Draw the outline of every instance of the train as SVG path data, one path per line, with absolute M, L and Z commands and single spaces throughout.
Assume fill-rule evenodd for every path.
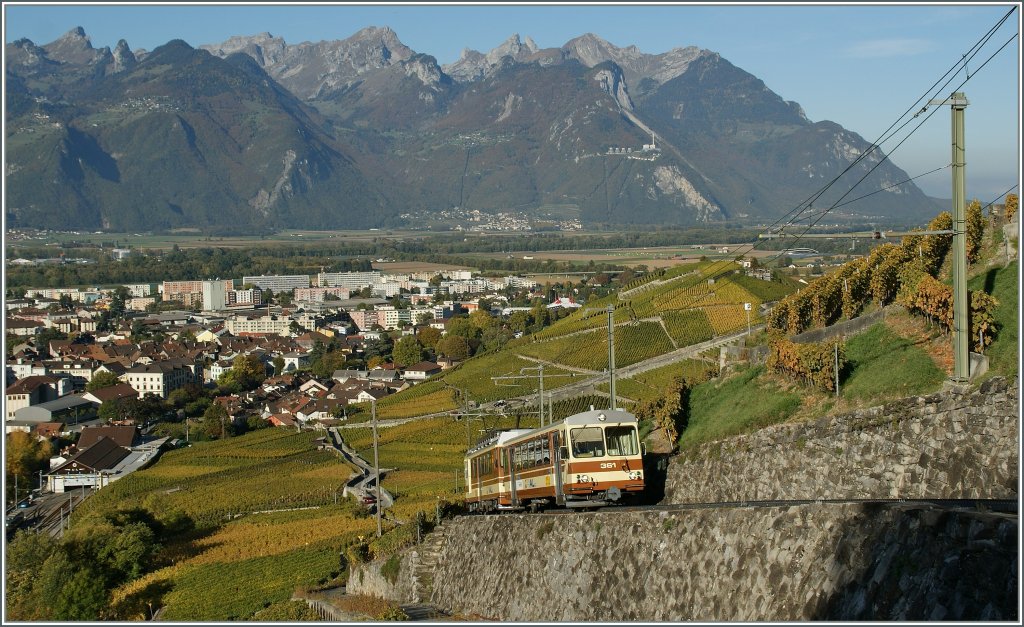
M 639 440 L 638 421 L 635 415 L 620 409 L 591 409 L 535 429 L 515 429 L 499 432 L 468 450 L 463 461 L 466 483 L 464 499 L 469 512 L 487 512 L 525 510 L 536 511 L 550 507 L 567 508 L 596 508 L 635 500 L 645 488 L 643 462 L 644 446 Z

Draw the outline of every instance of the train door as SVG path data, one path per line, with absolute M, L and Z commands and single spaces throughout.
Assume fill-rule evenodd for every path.
M 567 461 L 563 459 L 562 450 L 563 452 L 562 439 L 559 430 L 552 433 L 552 463 L 555 485 L 555 503 L 558 505 L 564 505 L 565 501 L 563 485 L 563 479 L 565 472 L 565 466 Z
M 514 507 L 518 505 L 518 500 L 516 486 L 516 471 L 514 463 L 513 453 L 514 447 L 509 447 L 500 449 L 501 461 L 505 466 L 507 470 L 507 474 L 509 482 L 509 487 L 508 491 L 510 500 L 510 505 Z

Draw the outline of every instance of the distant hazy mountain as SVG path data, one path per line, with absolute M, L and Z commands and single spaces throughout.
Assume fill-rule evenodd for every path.
M 589 33 L 552 50 L 515 35 L 487 53 L 466 50 L 457 62 L 441 67 L 433 57 L 410 50 L 389 28 L 367 28 L 344 40 L 291 45 L 266 33 L 194 49 L 180 41 L 134 54 L 123 40 L 114 49 L 94 49 L 80 27 L 44 47 L 24 39 L 7 45 L 7 209 L 9 226 L 153 229 L 194 226 L 246 231 L 284 227 L 355 228 L 401 225 L 399 214 L 453 208 L 533 213 L 548 205 L 574 208 L 586 224 L 741 222 L 773 219 L 809 198 L 869 146 L 862 138 L 832 122 L 810 123 L 796 103 L 784 101 L 757 79 L 710 51 L 689 47 L 654 55 L 612 45 Z M 909 183 L 841 208 L 842 213 L 907 218 L 934 214 L 936 204 Z M 886 161 L 853 194 L 862 196 L 909 178 Z M 883 157 L 874 153 L 814 204 L 827 207 Z

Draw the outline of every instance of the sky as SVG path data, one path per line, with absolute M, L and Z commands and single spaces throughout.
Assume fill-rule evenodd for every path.
M 175 38 L 196 46 L 223 42 L 231 36 L 268 32 L 290 44 L 345 39 L 366 26 L 391 27 L 405 45 L 444 64 L 456 61 L 465 48 L 487 53 L 514 34 L 532 38 L 540 48 L 559 47 L 575 37 L 591 32 L 618 47 L 637 46 L 642 53 L 657 54 L 692 45 L 718 53 L 727 61 L 759 78 L 781 98 L 799 103 L 811 121 L 831 120 L 875 143 L 929 195 L 948 199 L 951 195 L 950 107 L 933 106 L 893 135 L 889 127 L 902 124 L 929 101 L 962 90 L 970 103 L 965 112 L 966 196 L 987 203 L 1019 189 L 1021 162 L 1020 95 L 1021 62 L 1019 2 L 902 5 L 833 3 L 807 4 L 732 3 L 691 5 L 682 3 L 598 4 L 483 3 L 467 6 L 435 4 L 220 4 L 178 3 L 174 5 L 4 2 L 5 43 L 27 38 L 39 45 L 48 44 L 75 27 L 82 26 L 95 48 L 114 47 L 123 38 L 132 50 L 151 50 Z M 1014 6 L 1015 10 L 983 46 L 977 46 Z

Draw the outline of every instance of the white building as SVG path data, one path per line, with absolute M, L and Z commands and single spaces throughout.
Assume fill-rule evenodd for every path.
M 227 305 L 227 300 L 225 286 L 222 281 L 202 281 L 202 309 L 205 311 L 217 311 L 225 309 Z
M 247 284 L 251 284 L 264 290 L 269 289 L 275 293 L 282 292 L 290 292 L 295 289 L 300 288 L 306 288 L 310 287 L 310 275 L 263 275 L 261 276 L 244 276 L 242 281 L 243 285 Z
M 129 385 L 142 397 L 149 393 L 165 399 L 169 393 L 195 380 L 195 375 L 189 368 L 164 362 L 155 362 L 155 363 L 133 366 L 118 378 Z
M 372 271 L 368 272 L 319 273 L 317 276 L 317 287 L 346 287 L 352 290 L 359 290 L 379 282 L 382 273 L 378 271 Z

